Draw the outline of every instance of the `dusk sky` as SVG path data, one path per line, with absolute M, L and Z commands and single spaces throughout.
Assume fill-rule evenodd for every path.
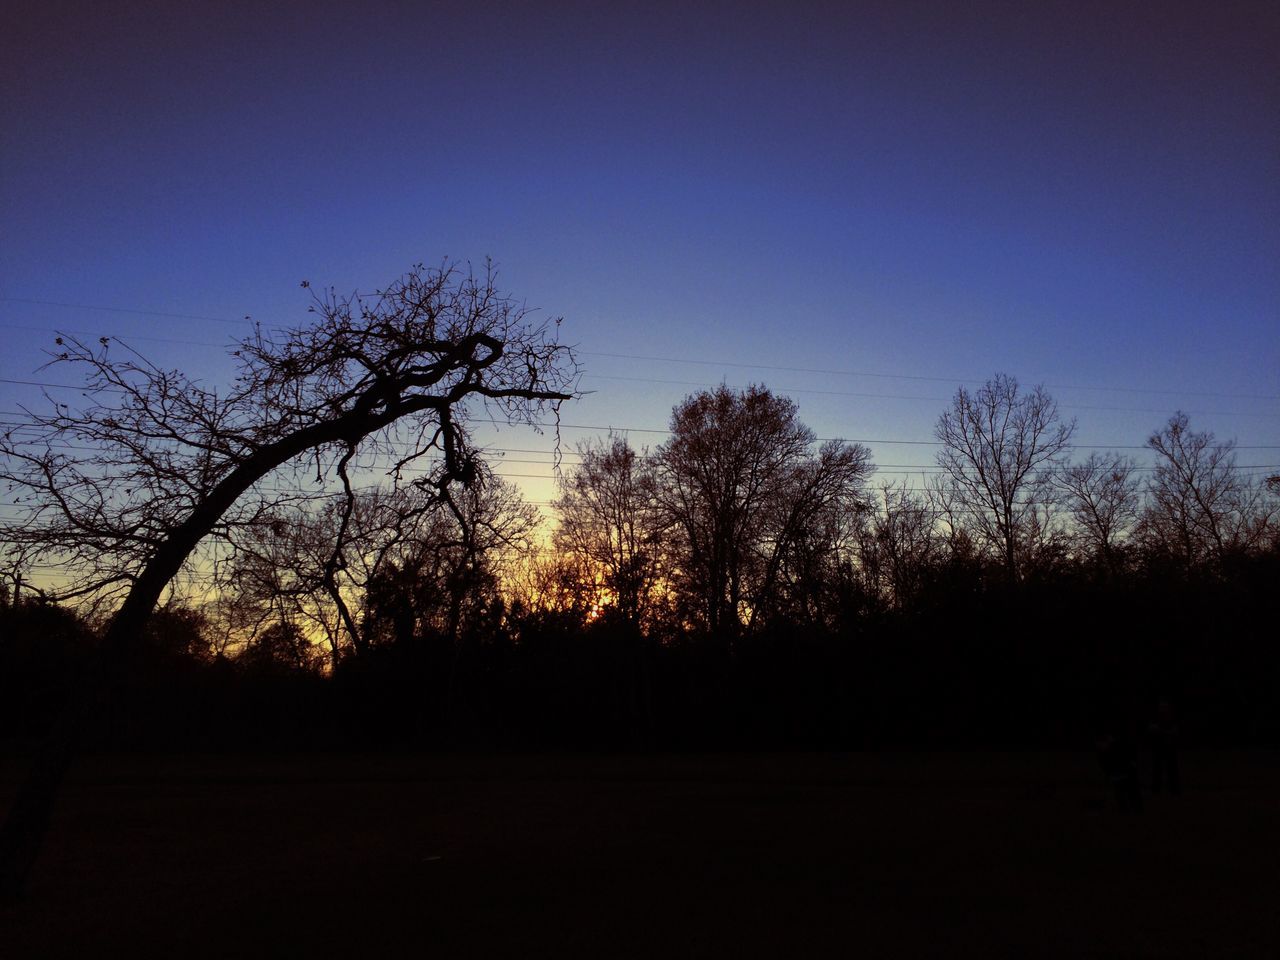
M 70 382 L 70 370 L 35 372 L 56 329 L 123 336 L 151 357 L 218 382 L 230 369 L 217 345 L 246 331 L 246 314 L 269 326 L 306 319 L 304 281 L 372 290 L 419 261 L 495 259 L 504 289 L 563 322 L 563 339 L 579 346 L 589 396 L 565 408 L 565 423 L 662 430 L 674 403 L 703 385 L 761 383 L 793 396 L 818 436 L 918 442 L 870 444 L 887 480 L 900 465 L 933 464 L 932 427 L 959 383 L 977 384 L 999 370 L 1047 387 L 1079 424 L 1079 445 L 1138 445 L 1176 409 L 1241 447 L 1280 447 L 1280 4 L 877 3 L 756 5 L 93 3 L 7 4 L 0 27 L 0 255 L 1 379 Z M 41 403 L 39 387 L 1 382 L 0 410 Z M 546 450 L 550 439 L 506 430 L 494 445 Z M 1280 464 L 1279 449 L 1240 449 L 1240 464 Z M 551 496 L 551 482 L 521 478 L 531 499 Z M 550 475 L 550 467 L 512 463 L 502 472 Z M 662 433 L 636 433 L 636 446 L 662 442 Z M 565 430 L 570 445 L 591 431 Z

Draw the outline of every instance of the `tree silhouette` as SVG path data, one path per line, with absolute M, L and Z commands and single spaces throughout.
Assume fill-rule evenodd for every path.
M 316 648 L 308 642 L 301 629 L 292 621 L 282 620 L 270 624 L 254 636 L 241 652 L 239 662 L 253 670 L 261 671 L 288 670 L 309 671 L 315 666 Z
M 1208 561 L 1219 562 L 1231 555 L 1254 550 L 1275 533 L 1280 502 L 1270 494 L 1267 485 L 1252 482 L 1235 467 L 1234 441 L 1217 441 L 1211 432 L 1191 430 L 1187 414 L 1177 411 L 1159 431 L 1148 437 L 1147 446 L 1157 454 L 1157 463 L 1148 484 L 1148 505 L 1141 522 L 1148 547 L 1170 554 L 1188 566 Z
M 652 462 L 638 454 L 623 437 L 611 436 L 606 444 L 580 444 L 581 462 L 564 478 L 555 508 L 559 520 L 553 543 L 562 555 L 576 558 L 584 580 L 593 587 L 599 602 L 615 608 L 629 623 L 640 624 L 650 614 L 662 565 L 666 525 L 657 499 L 657 482 Z
M 1137 522 L 1141 505 L 1139 485 L 1133 459 L 1112 452 L 1100 453 L 1094 452 L 1083 462 L 1065 466 L 1058 479 L 1068 498 L 1068 508 L 1075 523 L 1078 538 L 1094 556 L 1109 566 L 1116 561 L 1121 543 Z
M 799 420 L 795 403 L 756 385 L 739 392 L 723 386 L 690 396 L 672 411 L 672 438 L 656 451 L 660 500 L 675 533 L 670 544 L 678 572 L 677 583 L 688 604 L 688 612 L 721 642 L 730 646 L 743 627 L 764 623 L 780 598 L 808 539 L 823 529 L 832 534 L 839 528 L 839 514 L 859 509 L 863 485 L 872 468 L 868 449 L 860 445 L 829 441 L 814 452 L 815 434 Z
M 1068 448 L 1076 423 L 1061 421 L 1056 403 L 1041 385 L 1023 394 L 1015 377 L 999 373 L 972 394 L 962 386 L 956 392 L 951 407 L 940 416 L 934 433 L 942 445 L 936 461 L 946 471 L 953 496 L 966 513 L 966 519 L 985 542 L 998 553 L 1011 580 L 1019 578 L 1023 557 L 1031 557 L 1049 534 L 1048 509 L 1054 499 L 1053 475 L 1059 458 Z
M 861 566 L 870 586 L 895 609 L 906 609 L 910 607 L 920 592 L 933 565 L 942 552 L 942 540 L 937 534 L 934 510 L 925 498 L 906 487 L 885 484 L 881 489 L 881 501 L 875 515 L 861 532 L 860 555 Z
M 477 457 L 467 431 L 478 404 L 507 422 L 535 423 L 538 413 L 573 398 L 576 368 L 571 352 L 556 341 L 557 325 L 533 322 L 526 309 L 498 292 L 490 264 L 477 274 L 447 262 L 436 268 L 417 266 L 381 292 L 340 296 L 331 289 L 314 296 L 315 321 L 271 337 L 259 329 L 235 350 L 240 370 L 232 389 L 221 394 L 103 338 L 95 345 L 60 336 L 52 363 L 84 369 L 86 404 L 78 409 L 59 403 L 51 414 L 29 412 L 36 439 L 6 434 L 0 442 L 0 476 L 28 508 L 26 515 L 0 529 L 0 537 L 20 550 L 36 544 L 74 579 L 63 596 L 121 600 L 102 639 L 107 672 L 120 672 L 164 589 L 201 546 L 214 548 L 234 530 L 269 520 L 282 495 L 266 482 L 302 470 L 338 481 L 346 496 L 344 522 L 355 507 L 350 472 L 359 454 L 382 460 L 397 483 L 418 463 L 424 471 L 409 482 L 443 498 L 456 481 L 465 485 L 477 476 Z M 55 791 L 93 698 L 85 696 L 64 716 L 0 832 L 0 884 L 11 893 L 19 889 L 39 847 Z
M 267 622 L 297 622 L 327 641 L 333 666 L 343 657 L 364 655 L 373 646 L 415 637 L 427 623 L 442 635 L 456 640 L 459 624 L 486 586 L 495 582 L 505 552 L 528 548 L 537 520 L 536 508 L 522 500 L 517 491 L 477 459 L 474 477 L 464 490 L 435 491 L 411 485 L 344 492 L 315 503 L 284 503 L 269 520 L 231 532 L 232 556 L 220 566 L 218 584 L 225 604 L 236 616 L 243 632 L 252 636 Z

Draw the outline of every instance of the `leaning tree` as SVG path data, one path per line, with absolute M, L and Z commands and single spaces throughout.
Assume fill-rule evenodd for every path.
M 83 403 L 25 410 L 29 422 L 0 437 L 0 477 L 21 514 L 0 526 L 0 542 L 25 556 L 34 551 L 60 572 L 58 597 L 93 599 L 115 609 L 102 638 L 102 668 L 92 690 L 77 695 L 57 725 L 0 833 L 0 885 L 16 893 L 35 858 L 71 748 L 96 699 L 129 660 L 153 608 L 184 565 L 212 569 L 237 530 L 276 518 L 282 503 L 340 489 L 347 505 L 337 518 L 341 531 L 356 503 L 352 472 L 373 467 L 443 500 L 476 477 L 479 460 L 469 429 L 477 418 L 532 425 L 575 395 L 577 367 L 570 349 L 557 341 L 559 322 L 537 321 L 524 306 L 499 292 L 491 264 L 478 272 L 447 261 L 434 269 L 418 265 L 382 291 L 342 296 L 331 288 L 312 295 L 311 322 L 271 334 L 259 328 L 234 350 L 239 375 L 226 391 L 214 390 L 179 372 L 152 365 L 120 342 L 59 337 L 50 363 L 84 372 Z

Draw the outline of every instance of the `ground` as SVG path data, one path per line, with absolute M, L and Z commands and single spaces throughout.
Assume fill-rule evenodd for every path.
M 0 956 L 9 957 L 120 955 L 182 957 L 306 956 L 557 957 L 1075 956 L 1173 957 L 1280 957 L 1280 765 L 1274 752 L 1188 752 L 1183 758 L 1184 794 L 1148 797 L 1141 816 L 1116 811 L 1091 754 L 977 753 L 599 757 L 475 755 L 96 757 L 82 759 L 64 790 L 48 843 L 23 902 L 0 906 Z M 10 796 L 21 764 L 10 758 L 0 790 Z

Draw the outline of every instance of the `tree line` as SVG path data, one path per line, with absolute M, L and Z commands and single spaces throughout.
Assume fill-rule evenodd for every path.
M 120 342 L 59 337 L 50 362 L 84 371 L 86 403 L 29 413 L 30 424 L 0 436 L 1 476 L 22 516 L 4 524 L 5 729 L 28 733 L 51 725 L 57 702 L 96 700 L 67 693 L 79 673 L 117 690 L 146 681 L 146 695 L 107 697 L 128 735 L 252 735 L 226 704 L 247 696 L 257 705 L 236 715 L 288 725 L 309 714 L 334 737 L 443 741 L 852 744 L 886 739 L 1067 739 L 1158 694 L 1199 702 L 1215 735 L 1274 736 L 1276 662 L 1257 625 L 1273 625 L 1280 483 L 1241 470 L 1231 441 L 1220 441 L 1177 411 L 1146 439 L 1151 465 L 1111 450 L 1073 459 L 1074 428 L 1047 391 L 999 374 L 974 391 L 962 386 L 936 421 L 937 468 L 918 485 L 877 483 L 870 451 L 860 443 L 818 442 L 793 401 L 760 385 L 695 392 L 672 409 L 668 441 L 641 451 L 617 434 L 580 445 L 546 519 L 495 473 L 471 432 L 481 415 L 530 424 L 576 396 L 577 360 L 558 340 L 559 321 L 538 323 L 496 287 L 494 272 L 450 264 L 416 268 L 374 295 L 314 291 L 311 321 L 271 338 L 259 329 L 235 350 L 240 376 L 223 392 L 153 365 Z M 378 463 L 391 481 L 362 490 L 351 477 L 358 464 Z M 33 560 L 63 571 L 57 591 L 27 573 Z M 147 705 L 172 701 L 173 723 L 145 723 Z
M 1073 430 L 1047 392 L 1001 374 L 973 392 L 961 387 L 936 424 L 938 470 L 922 486 L 875 484 L 871 453 L 861 444 L 816 440 L 793 402 L 760 386 L 695 392 L 672 410 L 669 441 L 644 451 L 615 435 L 581 444 L 551 507 L 551 526 L 479 457 L 447 499 L 409 484 L 276 504 L 228 532 L 216 597 L 161 605 L 147 629 L 133 698 L 116 698 L 114 736 L 166 741 L 276 738 L 342 742 L 596 746 L 858 746 L 882 743 L 1082 743 L 1097 725 L 1134 717 L 1159 699 L 1178 699 L 1208 739 L 1267 739 L 1280 731 L 1273 691 L 1280 664 L 1265 636 L 1277 621 L 1272 589 L 1280 548 L 1276 480 L 1252 477 L 1237 467 L 1232 447 L 1175 414 L 1146 440 L 1155 462 L 1145 471 L 1117 451 L 1070 459 Z M 91 622 L 37 600 L 5 605 L 9 729 L 33 732 L 49 721 L 56 691 L 96 642 Z

